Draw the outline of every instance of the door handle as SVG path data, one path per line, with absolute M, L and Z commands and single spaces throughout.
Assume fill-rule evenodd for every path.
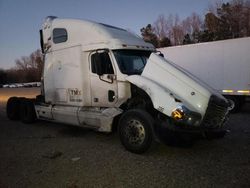
M 115 92 L 113 90 L 109 90 L 108 93 L 108 98 L 109 102 L 113 102 L 115 99 Z

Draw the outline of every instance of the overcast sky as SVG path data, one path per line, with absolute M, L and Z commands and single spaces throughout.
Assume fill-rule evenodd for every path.
M 53 15 L 62 18 L 75 18 L 86 19 L 104 23 L 128 29 L 140 35 L 140 29 L 149 23 L 153 23 L 161 13 L 167 16 L 170 14 L 178 14 L 181 19 L 187 17 L 193 12 L 203 15 L 207 12 L 209 5 L 214 4 L 215 0 L 0 0 L 0 68 L 8 69 L 15 66 L 15 60 L 23 56 L 28 56 L 34 51 L 39 48 L 39 30 L 43 21 L 46 16 Z

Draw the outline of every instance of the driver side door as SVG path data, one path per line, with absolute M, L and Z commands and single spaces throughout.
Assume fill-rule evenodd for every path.
M 113 107 L 117 100 L 117 83 L 115 71 L 113 63 L 110 57 L 110 55 L 108 51 L 103 51 L 101 52 L 95 52 L 91 54 L 90 59 L 90 66 L 91 72 L 90 70 L 91 90 L 91 102 L 92 106 L 105 107 Z M 104 75 L 98 76 L 94 61 L 98 60 L 97 59 L 98 57 L 100 62 L 101 61 L 102 70 Z

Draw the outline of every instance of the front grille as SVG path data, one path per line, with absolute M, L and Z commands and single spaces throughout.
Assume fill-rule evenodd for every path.
M 219 97 L 212 95 L 209 101 L 209 103 L 206 112 L 206 113 L 203 119 L 203 124 L 202 126 L 206 128 L 213 129 L 222 128 L 223 125 L 228 112 L 228 103 L 224 100 L 219 98 Z

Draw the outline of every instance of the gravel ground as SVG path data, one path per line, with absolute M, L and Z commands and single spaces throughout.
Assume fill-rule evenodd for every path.
M 64 187 L 68 188 L 89 187 L 176 187 L 186 188 L 227 187 L 249 187 L 250 181 L 250 104 L 246 105 L 241 113 L 231 115 L 230 119 L 228 123 L 231 131 L 224 139 L 216 140 L 199 140 L 195 142 L 193 146 L 187 148 L 179 147 L 172 147 L 161 144 L 159 144 L 144 155 L 137 155 L 126 151 L 121 145 L 118 137 L 116 133 L 110 134 L 103 134 L 84 129 L 58 124 L 40 121 L 33 124 L 24 124 L 20 122 L 8 120 L 5 113 L 5 106 L 8 96 L 16 95 L 24 96 L 28 92 L 29 97 L 38 93 L 39 89 L 0 89 L 0 188 L 11 187 L 25 188 L 44 187 Z

